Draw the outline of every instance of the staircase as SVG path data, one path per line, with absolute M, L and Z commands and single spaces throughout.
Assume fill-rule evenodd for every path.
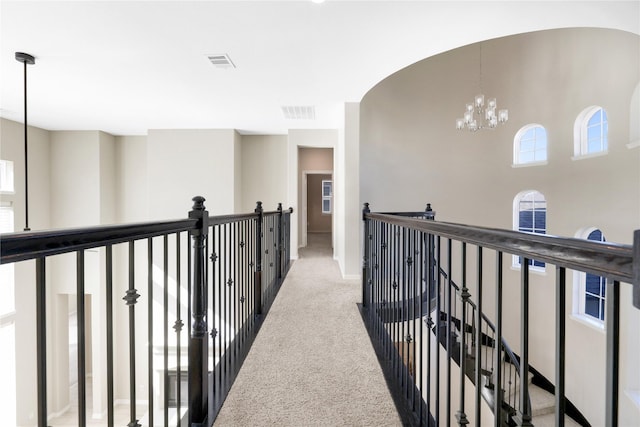
M 527 376 L 528 392 L 531 406 L 532 422 L 535 426 L 555 426 L 555 397 L 553 393 L 536 384 L 536 382 L 546 383 L 546 388 L 550 388 L 550 383 L 541 374 L 531 367 Z M 494 407 L 494 379 L 493 352 L 495 348 L 495 340 L 483 333 L 481 350 L 482 356 L 482 395 L 490 407 Z M 520 387 L 518 382 L 507 391 L 503 388 L 503 418 L 507 427 L 516 425 L 513 419 L 517 412 L 514 408 L 519 398 Z M 450 341 L 452 345 L 452 355 L 456 364 L 460 365 L 460 320 L 452 317 L 451 321 L 452 325 Z M 570 402 L 568 402 L 568 413 L 565 417 L 565 426 L 591 426 Z M 475 383 L 475 359 L 476 349 L 472 344 L 466 353 L 465 364 L 465 373 L 470 380 Z M 518 371 L 519 367 L 513 365 L 518 361 L 517 355 L 513 361 L 502 358 L 501 368 L 503 373 L 509 372 L 515 375 Z M 440 344 L 446 349 L 446 335 L 447 317 L 446 313 L 440 312 Z M 464 331 L 468 335 L 466 342 L 472 342 L 472 326 L 467 324 Z M 438 318 L 437 314 L 432 310 L 432 318 Z M 580 422 L 573 419 L 569 414 L 576 417 Z M 435 325 L 431 331 L 436 332 Z

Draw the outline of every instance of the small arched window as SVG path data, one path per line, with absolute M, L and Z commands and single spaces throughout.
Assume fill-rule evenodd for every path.
M 519 193 L 515 198 L 513 206 L 514 230 L 530 233 L 542 234 L 546 234 L 546 211 L 547 209 L 546 200 L 543 194 L 534 190 L 530 190 Z M 545 263 L 541 261 L 533 260 L 529 260 L 529 265 L 538 269 L 544 269 Z M 518 257 L 514 255 L 513 266 L 520 266 L 522 260 Z
M 513 165 L 534 164 L 545 163 L 547 159 L 547 132 L 543 126 L 536 124 L 529 124 L 520 129 L 516 134 L 514 141 L 514 150 Z
M 608 120 L 606 112 L 603 108 L 597 106 L 593 106 L 584 110 L 578 117 L 574 125 L 574 153 L 576 157 L 605 153 L 608 151 Z

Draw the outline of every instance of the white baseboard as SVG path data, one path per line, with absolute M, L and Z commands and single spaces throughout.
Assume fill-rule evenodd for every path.
M 60 417 L 61 416 L 70 409 L 70 404 L 68 404 L 61 410 L 53 413 L 49 413 L 47 417 L 48 422 L 49 421 L 54 418 Z

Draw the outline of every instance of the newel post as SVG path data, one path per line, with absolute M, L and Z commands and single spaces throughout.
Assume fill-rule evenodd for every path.
M 425 210 L 425 219 L 434 220 L 435 220 L 435 216 L 436 212 L 434 211 L 433 210 L 430 203 L 427 203 Z
M 281 281 L 283 276 L 282 272 L 283 270 L 282 266 L 283 262 L 283 253 L 284 247 L 283 243 L 284 239 L 283 224 L 283 212 L 282 203 L 278 203 L 278 209 L 277 207 L 278 215 L 278 239 L 276 257 L 276 276 L 279 282 Z
M 193 241 L 192 256 L 192 321 L 188 351 L 189 363 L 189 376 L 188 380 L 189 396 L 189 426 L 203 426 L 207 424 L 208 406 L 208 362 L 207 321 L 206 317 L 208 288 L 205 270 L 206 266 L 206 255 L 205 250 L 208 232 L 208 213 L 205 209 L 204 203 L 205 199 L 199 195 L 192 199 L 194 203 L 193 207 L 189 214 L 189 218 L 197 219 L 196 229 L 190 232 Z
M 261 315 L 262 313 L 262 264 L 263 242 L 263 233 L 262 229 L 263 223 L 263 211 L 262 202 L 258 201 L 254 212 L 258 214 L 256 226 L 256 268 L 254 280 L 254 292 L 255 296 L 254 301 L 254 311 L 256 316 Z
M 369 220 L 366 215 L 370 213 L 369 203 L 364 203 L 363 214 L 362 218 L 364 222 L 364 232 L 363 239 L 364 237 L 363 248 L 364 252 L 363 256 L 362 279 L 362 306 L 365 307 L 367 306 L 367 287 L 370 279 L 368 276 L 368 271 L 370 244 L 369 236 L 370 232 L 370 225 Z

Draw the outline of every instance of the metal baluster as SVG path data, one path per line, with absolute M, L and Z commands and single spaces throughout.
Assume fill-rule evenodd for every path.
M 107 372 L 107 427 L 114 427 L 114 389 L 113 346 L 113 251 L 112 245 L 106 245 L 105 249 L 106 267 L 106 343 L 107 355 L 106 353 L 107 364 L 106 368 Z
M 606 346 L 607 350 L 606 359 L 606 420 L 605 422 L 607 427 L 613 427 L 618 425 L 619 384 L 619 364 L 620 342 L 619 332 L 620 324 L 620 282 L 607 279 L 606 290 L 606 297 L 605 301 L 606 305 Z
M 176 427 L 180 427 L 181 411 L 181 359 L 181 332 L 183 325 L 181 318 L 181 254 L 180 233 L 177 231 L 175 241 L 176 239 L 176 320 L 174 325 L 174 329 L 176 333 Z
M 153 335 L 153 327 L 154 323 L 153 318 L 153 304 L 154 300 L 153 285 L 153 239 L 148 237 L 147 242 L 147 291 L 148 295 L 147 304 L 147 343 L 148 341 L 147 352 L 148 368 L 147 372 L 148 392 L 149 423 L 152 427 L 154 424 L 154 393 L 153 386 L 154 382 L 153 375 L 154 370 L 153 355 L 153 348 L 154 344 Z
M 232 340 L 231 331 L 231 324 L 230 320 L 231 314 L 231 290 L 228 284 L 228 271 L 229 255 L 226 251 L 226 247 L 228 243 L 228 224 L 223 224 L 223 237 L 222 248 L 223 252 L 219 255 L 222 257 L 223 278 L 224 296 L 224 302 L 225 306 L 224 311 L 224 321 L 226 326 L 225 341 L 224 345 L 225 347 L 224 363 L 225 369 L 225 390 L 230 386 L 232 374 L 231 375 L 230 344 L 230 340 Z
M 217 251 L 215 256 L 217 268 L 218 312 L 217 318 L 218 320 L 218 354 L 219 388 L 220 392 L 219 397 L 220 399 L 224 394 L 224 382 L 226 378 L 224 374 L 224 357 L 226 357 L 226 350 L 223 345 L 224 339 L 226 339 L 226 325 L 223 325 L 223 320 L 225 311 L 224 290 L 224 282 L 222 274 L 223 264 L 221 261 L 222 251 L 222 243 L 224 230 L 222 225 L 216 225 L 215 228 L 218 232 L 216 233 L 217 237 Z
M 433 235 L 429 234 L 427 236 L 427 263 L 428 267 L 427 276 L 427 299 L 428 309 L 427 318 L 425 321 L 428 333 L 428 336 L 426 341 L 427 347 L 426 351 L 427 355 L 427 359 L 426 364 L 427 368 L 426 383 L 426 413 L 428 426 L 430 425 L 431 411 L 431 390 L 432 386 L 431 379 L 431 344 L 432 334 L 431 329 L 433 325 L 431 314 L 432 287 L 434 266 L 433 241 Z
M 47 372 L 46 349 L 46 258 L 40 257 L 36 259 L 36 331 L 37 385 L 38 421 L 38 427 L 46 427 L 48 418 L 47 403 Z
M 135 256 L 134 241 L 129 241 L 129 287 L 123 299 L 129 307 L 129 358 L 130 370 L 129 374 L 130 382 L 130 421 L 127 427 L 139 427 L 140 425 L 136 416 L 136 390 L 135 339 L 135 305 L 140 296 L 135 288 Z
M 477 300 L 475 314 L 475 328 L 477 329 L 475 339 L 476 348 L 475 351 L 476 356 L 475 367 L 475 419 L 476 425 L 480 425 L 481 421 L 481 403 L 482 381 L 482 303 L 483 291 L 482 293 L 483 263 L 483 248 L 479 245 L 477 248 L 477 287 L 476 298 Z
M 78 383 L 78 426 L 83 427 L 86 425 L 86 360 L 85 327 L 86 323 L 85 312 L 85 280 L 84 275 L 85 271 L 84 260 L 84 250 L 77 251 L 77 344 L 78 342 L 77 351 L 78 358 L 77 361 Z
M 418 258 L 418 252 L 416 246 L 417 236 L 417 231 L 413 230 L 411 234 L 411 253 L 413 260 L 411 267 L 412 269 L 411 279 L 412 277 L 411 297 L 413 302 L 411 314 L 412 330 L 412 341 L 410 342 L 411 348 L 409 352 L 412 380 L 412 407 L 415 413 L 416 409 L 416 361 L 416 314 L 418 309 L 417 305 L 418 301 L 418 294 L 417 287 L 420 283 L 417 277 L 419 271 L 417 262 Z
M 164 235 L 164 257 L 163 261 L 164 267 L 164 287 L 163 302 L 164 318 L 163 322 L 164 332 L 164 373 L 163 377 L 164 389 L 164 425 L 169 426 L 169 416 L 168 412 L 169 406 L 169 376 L 168 355 L 169 341 L 168 337 L 169 331 L 169 320 L 168 316 L 169 310 L 168 298 L 169 282 L 168 277 L 169 273 L 168 246 L 168 235 Z
M 423 232 L 419 232 L 419 239 L 418 243 L 420 248 L 420 270 L 419 275 L 420 279 L 419 292 L 419 325 L 418 324 L 420 339 L 419 354 L 415 355 L 416 360 L 419 361 L 419 374 L 418 387 L 419 395 L 418 404 L 419 426 L 423 426 L 425 421 L 428 422 L 428 417 L 426 421 L 423 415 L 423 385 L 424 367 L 423 360 L 424 356 L 423 352 L 424 346 L 424 325 L 422 322 L 423 314 L 423 307 L 424 303 L 423 296 L 425 280 L 424 280 L 426 272 L 424 267 L 425 259 L 425 250 L 424 246 L 425 236 Z M 427 334 L 427 338 L 429 338 L 430 334 Z
M 497 276 L 496 283 L 496 312 L 495 339 L 494 343 L 496 350 L 494 353 L 494 362 L 498 369 L 495 369 L 494 392 L 494 418 L 496 427 L 501 427 L 503 422 L 502 417 L 502 404 L 503 400 L 502 377 L 501 364 L 502 354 L 502 321 L 503 299 L 502 295 L 503 281 L 503 252 L 497 252 L 496 267 L 496 272 Z
M 465 410 L 465 390 L 467 351 L 466 346 L 466 331 L 467 319 L 468 301 L 470 297 L 470 293 L 468 291 L 466 278 L 467 274 L 466 247 L 466 243 L 462 242 L 461 252 L 462 274 L 462 285 L 460 295 L 462 307 L 461 309 L 460 330 L 461 337 L 460 342 L 460 368 L 461 372 L 460 377 L 460 408 L 456 415 L 459 426 L 466 426 L 469 422 Z
M 565 348 L 565 334 L 566 320 L 565 316 L 566 306 L 566 270 L 562 267 L 556 267 L 556 331 L 555 378 L 555 423 L 556 427 L 564 427 L 565 421 L 565 357 L 566 353 Z
M 446 425 L 450 427 L 451 423 L 450 415 L 451 413 L 451 371 L 452 351 L 451 347 L 452 335 L 451 322 L 452 324 L 452 290 L 453 286 L 452 281 L 452 240 L 447 238 L 447 273 L 448 277 L 447 282 L 447 290 L 446 299 L 447 303 L 446 346 L 447 359 L 446 372 L 446 389 L 447 389 L 445 406 L 446 408 Z M 461 362 L 461 367 L 463 366 Z
M 409 318 L 406 314 L 405 305 L 407 302 L 407 277 L 406 240 L 406 228 L 402 227 L 401 248 L 402 252 L 401 256 L 402 264 L 402 274 L 401 283 L 402 293 L 400 318 L 401 326 L 401 334 L 398 343 L 400 347 L 401 351 L 402 368 L 401 371 L 401 384 L 403 388 L 403 393 L 405 397 L 407 395 L 406 378 L 406 373 L 408 370 L 408 362 L 406 357 L 407 355 L 405 349 L 406 336 L 405 327 L 405 318 Z

